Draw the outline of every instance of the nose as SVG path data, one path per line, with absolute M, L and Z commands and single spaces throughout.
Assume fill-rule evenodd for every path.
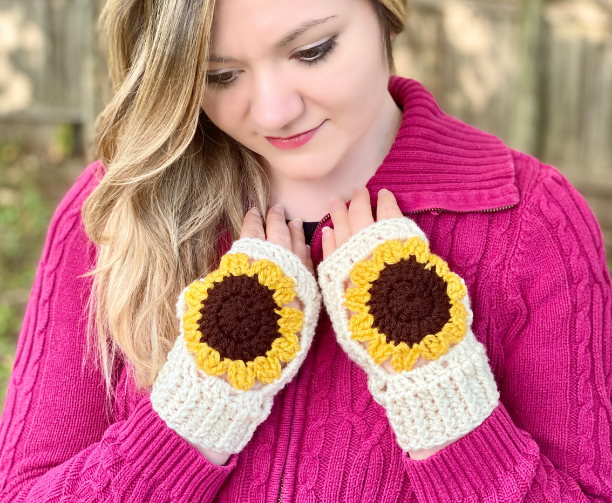
M 282 71 L 271 70 L 259 75 L 256 79 L 254 84 L 250 110 L 252 119 L 261 129 L 264 134 L 274 135 L 278 133 L 301 115 L 304 110 L 304 102 L 296 87 L 292 85 L 291 80 L 282 75 Z

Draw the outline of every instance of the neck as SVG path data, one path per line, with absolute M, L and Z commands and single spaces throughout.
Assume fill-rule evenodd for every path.
M 337 197 L 345 201 L 350 200 L 354 188 L 364 186 L 374 174 L 388 153 L 395 139 L 402 120 L 402 112 L 387 92 L 379 114 L 372 126 L 366 134 L 342 159 L 335 168 L 324 177 L 308 181 L 297 181 L 273 175 L 272 200 L 276 203 L 283 205 L 287 219 L 299 218 L 304 221 L 320 221 L 328 212 L 328 205 L 330 198 Z

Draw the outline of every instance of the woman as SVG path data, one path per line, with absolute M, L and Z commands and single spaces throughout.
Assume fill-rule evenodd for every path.
M 26 316 L 0 433 L 2 501 L 507 501 L 612 501 L 611 396 L 612 293 L 599 228 L 581 196 L 552 168 L 506 147 L 497 139 L 443 115 L 428 92 L 416 82 L 391 76 L 390 38 L 402 30 L 405 6 L 402 0 L 243 0 L 146 2 L 111 0 L 104 11 L 116 97 L 102 115 L 99 139 L 100 162 L 89 167 L 62 202 L 53 221 Z

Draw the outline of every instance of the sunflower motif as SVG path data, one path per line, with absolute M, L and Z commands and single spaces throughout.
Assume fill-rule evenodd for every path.
M 188 288 L 184 297 L 187 307 L 183 320 L 184 336 L 188 348 L 195 356 L 197 367 L 210 376 L 219 376 L 227 373 L 229 382 L 233 387 L 246 391 L 252 387 L 256 377 L 264 383 L 271 383 L 281 377 L 281 362 L 290 362 L 300 349 L 297 333 L 301 330 L 305 316 L 301 310 L 283 305 L 295 300 L 294 280 L 284 274 L 281 268 L 270 260 L 262 259 L 249 264 L 248 255 L 241 253 L 223 255 L 219 268 L 202 280 L 195 281 Z
M 445 354 L 451 344 L 456 344 L 465 336 L 467 329 L 467 310 L 462 301 L 467 292 L 459 276 L 450 271 L 445 261 L 431 253 L 427 243 L 415 236 L 403 243 L 398 240 L 389 240 L 377 246 L 371 259 L 358 262 L 351 268 L 350 277 L 355 287 L 348 288 L 344 296 L 344 306 L 355 313 L 348 322 L 352 339 L 368 343 L 367 349 L 374 362 L 380 364 L 392 356 L 392 366 L 396 372 L 409 371 L 420 356 L 429 360 L 434 360 Z

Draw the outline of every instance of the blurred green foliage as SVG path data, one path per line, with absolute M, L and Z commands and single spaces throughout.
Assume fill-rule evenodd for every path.
M 72 182 L 73 175 L 62 175 L 62 163 L 74 152 L 74 129 L 69 126 L 59 126 L 47 152 L 41 153 L 28 152 L 22 142 L 0 140 L 0 413 L 3 408 L 8 382 L 13 365 L 16 343 L 35 275 L 53 208 Z
M 0 291 L 0 404 L 4 404 L 5 392 L 13 363 L 16 338 L 21 325 L 25 306 L 34 278 L 41 248 L 50 216 L 49 204 L 45 202 L 41 188 L 36 183 L 41 164 L 36 156 L 23 154 L 21 145 L 17 143 L 0 143 L 0 237 L 0 278 L 2 278 L 2 287 Z

